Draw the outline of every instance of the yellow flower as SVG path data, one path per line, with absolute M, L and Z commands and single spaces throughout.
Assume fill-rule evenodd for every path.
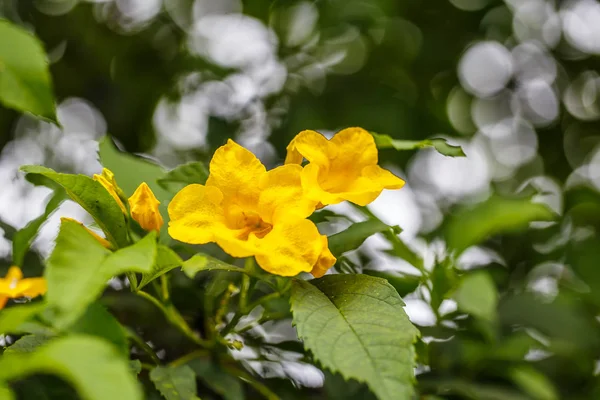
M 19 267 L 13 266 L 9 268 L 7 275 L 3 278 L 0 278 L 0 309 L 2 309 L 10 298 L 29 297 L 35 297 L 45 293 L 47 289 L 45 278 L 31 278 L 23 279 L 22 273 Z
M 108 168 L 103 168 L 101 175 L 95 174 L 93 175 L 93 179 L 99 182 L 108 192 L 115 200 L 125 215 L 127 213 L 126 207 L 121 199 L 122 195 L 124 198 L 122 191 L 118 186 L 114 177 L 114 174 Z
M 138 187 L 132 196 L 128 200 L 131 212 L 131 216 L 144 230 L 149 231 L 155 230 L 159 232 L 164 222 L 162 217 L 158 209 L 160 202 L 159 202 L 150 188 L 144 181 Z
M 86 229 L 102 246 L 108 249 L 112 249 L 112 245 L 109 241 L 95 233 L 95 232 L 89 229 L 82 223 L 72 218 L 65 217 L 61 217 L 61 223 L 64 221 L 71 221 L 77 223 Z
M 383 189 L 401 189 L 405 182 L 388 171 L 378 166 L 378 152 L 372 135 L 361 128 L 348 128 L 336 133 L 330 141 L 317 132 L 308 130 L 300 132 L 291 142 L 287 148 L 286 164 L 301 164 L 304 158 L 309 162 L 302 171 L 302 184 L 306 196 L 324 205 L 340 203 L 345 200 L 363 206 L 368 204 L 377 198 Z
M 170 218 L 169 233 L 174 239 L 193 244 L 215 242 L 226 252 L 235 257 L 255 256 L 258 263 L 263 269 L 271 273 L 284 276 L 294 276 L 301 272 L 314 272 L 321 274 L 334 264 L 335 259 L 328 250 L 326 237 L 321 236 L 313 223 L 305 218 L 314 211 L 316 203 L 303 196 L 300 178 L 302 169 L 299 165 L 286 165 L 267 171 L 261 162 L 249 151 L 230 140 L 227 144 L 217 149 L 210 163 L 210 173 L 206 185 L 194 184 L 186 186 L 171 201 L 168 208 Z

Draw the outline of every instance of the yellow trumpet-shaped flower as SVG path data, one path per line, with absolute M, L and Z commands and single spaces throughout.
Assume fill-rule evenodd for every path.
M 82 223 L 72 218 L 65 217 L 61 217 L 61 222 L 66 220 L 67 221 L 72 221 L 79 224 L 87 230 L 102 246 L 108 249 L 112 249 L 112 244 L 106 239 L 100 236 L 93 231 L 88 228 Z
M 115 200 L 125 215 L 127 213 L 126 207 L 120 197 L 123 196 L 122 191 L 117 184 L 114 176 L 113 172 L 106 168 L 103 168 L 101 175 L 95 174 L 93 175 L 93 179 L 99 182 L 108 192 Z
M 0 309 L 2 309 L 10 298 L 29 297 L 35 297 L 45 293 L 47 289 L 45 278 L 28 278 L 24 279 L 20 268 L 16 266 L 13 266 L 9 268 L 7 275 L 3 278 L 0 278 Z
M 132 196 L 128 200 L 130 207 L 131 216 L 144 230 L 149 231 L 155 230 L 159 232 L 164 222 L 158 208 L 160 202 L 159 202 L 150 188 L 144 181 L 138 187 Z
M 377 198 L 383 189 L 401 189 L 405 182 L 388 171 L 378 166 L 378 152 L 372 135 L 368 132 L 361 128 L 347 128 L 334 135 L 331 140 L 327 140 L 323 135 L 315 131 L 308 130 L 300 132 L 291 142 L 287 148 L 286 164 L 301 164 L 304 159 L 308 160 L 308 164 L 303 168 L 301 181 L 306 196 L 324 205 L 340 203 L 345 200 L 363 206 L 368 204 Z
M 314 223 L 306 219 L 315 209 L 316 202 L 304 197 L 301 182 L 301 167 L 297 165 L 286 165 L 267 171 L 261 162 L 250 152 L 230 139 L 227 144 L 217 149 L 210 163 L 210 172 L 206 185 L 194 184 L 186 186 L 171 201 L 168 208 L 170 218 L 169 233 L 172 237 L 183 242 L 195 244 L 216 243 L 226 252 L 235 257 L 255 256 L 259 265 L 268 272 L 283 276 L 294 276 L 301 272 L 314 272 L 320 276 L 335 263 L 335 259 L 328 250 L 326 237 L 320 235 Z

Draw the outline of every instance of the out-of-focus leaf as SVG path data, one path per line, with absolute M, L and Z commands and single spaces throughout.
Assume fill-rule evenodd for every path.
M 465 154 L 460 146 L 456 146 L 448 144 L 446 139 L 440 138 L 429 139 L 420 141 L 402 140 L 398 140 L 394 139 L 388 135 L 380 134 L 371 132 L 375 140 L 377 147 L 381 149 L 388 148 L 393 148 L 397 150 L 413 150 L 431 147 L 438 151 L 442 155 L 454 157 L 465 157 Z
M 36 174 L 41 175 L 47 178 L 63 187 L 70 198 L 81 206 L 90 214 L 105 233 L 108 240 L 119 247 L 127 246 L 129 240 L 127 234 L 126 221 L 121 209 L 115 200 L 100 183 L 87 176 L 58 173 L 50 169 L 41 166 L 29 165 L 20 168 L 28 174 Z
M 534 399 L 539 400 L 557 400 L 559 397 L 557 392 L 553 385 L 546 376 L 531 367 L 523 366 L 510 368 L 509 375 L 513 381 Z
M 12 239 L 17 231 L 14 227 L 9 224 L 6 223 L 0 219 L 0 227 L 4 232 L 4 237 L 9 240 L 13 240 Z
M 376 219 L 368 219 L 370 220 L 352 224 L 350 227 L 343 231 L 328 237 L 328 242 L 329 248 L 333 255 L 337 257 L 343 253 L 357 249 L 367 238 L 376 233 L 392 231 L 396 234 L 400 232 L 400 228 L 396 226 L 392 227 Z
M 358 382 L 355 380 L 346 380 L 339 374 L 333 374 L 326 370 L 325 372 L 325 381 L 324 388 L 327 394 L 327 398 L 331 400 L 372 400 L 376 399 L 375 395 L 369 390 L 366 384 Z
M 166 400 L 198 400 L 197 391 L 194 371 L 186 365 L 175 367 L 166 367 L 160 366 L 153 369 L 149 375 L 157 390 L 164 396 Z
M 309 282 L 298 280 L 293 280 L 291 302 L 294 323 L 299 337 L 322 365 L 333 372 L 338 372 L 347 379 L 351 378 L 366 383 L 373 392 L 382 400 L 409 399 L 413 393 L 415 355 L 414 344 L 419 332 L 410 322 L 403 309 L 404 303 L 394 288 L 385 280 L 364 275 L 329 275 Z
M 130 360 L 129 365 L 130 369 L 135 375 L 139 375 L 142 369 L 142 366 L 141 361 L 136 359 L 137 360 Z
M 421 278 L 419 276 L 409 275 L 401 275 L 393 271 L 381 271 L 365 269 L 363 273 L 370 276 L 373 276 L 385 279 L 394 287 L 400 296 L 404 296 L 415 291 L 418 286 L 420 282 Z
M 583 241 L 570 243 L 567 249 L 567 259 L 569 263 L 573 268 L 576 273 L 589 288 L 588 297 L 597 304 L 600 305 L 600 239 L 593 237 Z
M 446 379 L 437 377 L 431 378 L 428 377 L 419 379 L 419 385 L 423 391 L 429 392 L 433 391 L 445 395 L 458 395 L 460 399 L 479 400 L 531 400 L 530 397 L 524 395 L 510 387 L 494 384 L 485 384 L 457 379 Z
M 223 371 L 219 365 L 212 362 L 208 359 L 203 359 L 197 358 L 187 364 L 205 384 L 215 392 L 223 397 L 224 400 L 244 400 L 245 396 L 244 395 L 243 387 L 239 379 Z
M 69 327 L 68 332 L 75 333 L 86 334 L 100 337 L 115 345 L 116 349 L 126 358 L 129 354 L 128 344 L 124 329 L 120 324 L 108 311 L 104 306 L 97 302 L 90 304 L 90 305 L 82 316 Z
M 397 233 L 390 231 L 383 232 L 383 234 L 393 246 L 391 250 L 387 250 L 386 253 L 400 258 L 404 260 L 417 268 L 417 269 L 422 270 L 424 267 L 424 263 L 422 258 L 418 255 L 411 249 L 399 238 Z
M 0 383 L 38 373 L 48 373 L 56 375 L 72 384 L 82 398 L 86 400 L 102 400 L 111 399 L 142 400 L 142 394 L 133 376 L 129 371 L 128 360 L 124 359 L 111 345 L 100 339 L 89 336 L 74 335 L 52 340 L 34 352 L 6 354 L 0 358 Z
M 209 271 L 213 269 L 228 268 L 236 268 L 231 265 L 211 256 L 202 253 L 198 253 L 187 260 L 183 262 L 182 267 L 183 272 L 189 277 L 192 278 L 200 271 Z
M 22 266 L 26 254 L 29 250 L 31 244 L 38 232 L 40 228 L 48 218 L 66 198 L 66 191 L 56 191 L 51 197 L 46 206 L 44 213 L 30 222 L 23 228 L 16 232 L 12 240 L 12 255 L 14 265 Z
M 4 334 L 13 333 L 13 334 L 24 333 L 21 327 L 26 322 L 43 311 L 46 307 L 46 303 L 42 302 L 36 302 L 38 303 L 25 304 L 19 305 L 1 310 L 0 311 L 0 334 Z
M 171 270 L 183 264 L 183 261 L 174 251 L 167 247 L 162 245 L 158 245 L 156 260 L 150 273 L 144 274 L 142 275 L 142 279 L 137 288 L 140 289 L 150 282 Z
M 16 398 L 13 391 L 9 388 L 7 384 L 0 382 L 0 399 L 5 400 L 15 400 Z
M 493 235 L 521 230 L 526 228 L 531 221 L 552 221 L 556 219 L 556 215 L 546 205 L 532 202 L 529 198 L 517 199 L 504 198 L 497 196 L 492 196 L 487 200 L 472 207 L 465 208 L 451 216 L 444 233 L 447 245 L 459 254 L 470 246 L 475 245 Z
M 430 302 L 432 309 L 439 309 L 439 308 L 443 301 L 449 297 L 451 291 L 455 288 L 458 281 L 456 269 L 450 259 L 447 258 L 435 263 L 430 275 L 431 285 L 432 283 L 431 300 Z
M 466 275 L 461 281 L 454 295 L 458 308 L 462 311 L 470 314 L 476 317 L 490 321 L 495 319 L 498 296 L 496 287 L 490 276 L 484 272 L 474 272 Z
M 45 275 L 48 284 L 47 301 L 55 313 L 52 320 L 56 326 L 66 326 L 82 315 L 86 309 L 102 292 L 108 280 L 112 277 L 130 271 L 145 273 L 150 272 L 156 257 L 156 236 L 153 231 L 133 245 L 119 250 L 113 253 L 105 248 L 82 226 L 75 221 L 65 220 L 61 225 L 54 250 L 48 260 Z
M 335 219 L 349 219 L 346 216 L 339 214 L 327 209 L 322 209 L 320 210 L 315 212 L 310 216 L 309 217 L 310 220 L 316 224 L 329 221 Z
M 27 31 L 5 20 L 0 19 L 0 101 L 6 106 L 20 111 L 29 112 L 33 114 L 56 122 L 56 110 L 48 61 L 42 44 L 36 37 Z
M 209 172 L 203 162 L 191 162 L 179 166 L 170 171 L 166 172 L 162 177 L 157 180 L 157 182 L 163 189 L 172 193 L 176 193 L 184 187 L 190 184 L 205 184 L 209 174 Z
M 17 340 L 17 341 L 5 350 L 4 354 L 23 353 L 28 353 L 32 352 L 36 350 L 41 346 L 47 343 L 54 336 L 44 335 L 26 335 Z

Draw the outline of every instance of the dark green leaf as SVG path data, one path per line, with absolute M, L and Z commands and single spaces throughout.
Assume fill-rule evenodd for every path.
M 157 255 L 155 263 L 150 273 L 144 274 L 142 275 L 142 279 L 137 288 L 140 289 L 150 282 L 171 270 L 182 265 L 183 261 L 174 251 L 167 247 L 160 244 L 157 248 Z
M 414 344 L 419 332 L 410 322 L 403 309 L 404 303 L 393 287 L 385 280 L 364 275 L 329 275 L 309 282 L 298 280 L 293 280 L 291 303 L 294 321 L 299 337 L 322 365 L 333 372 L 338 372 L 347 379 L 351 378 L 364 383 L 382 400 L 409 399 L 413 394 L 415 355 Z
M 0 19 L 0 101 L 6 106 L 21 111 L 27 112 L 56 122 L 56 111 L 48 62 L 45 52 L 41 43 L 36 37 L 27 31 L 5 20 Z
M 215 364 L 208 359 L 202 359 L 198 358 L 188 363 L 187 365 L 192 368 L 198 377 L 210 388 L 216 393 L 222 396 L 224 400 L 244 400 L 245 397 L 242 385 L 239 379 L 228 374 L 217 364 Z
M 149 375 L 157 390 L 164 396 L 166 400 L 191 400 L 198 399 L 195 376 L 194 371 L 186 365 L 175 367 L 164 367 L 160 366 L 153 369 Z
M 446 156 L 457 157 L 465 157 L 465 154 L 460 146 L 456 146 L 448 144 L 446 139 L 439 138 L 429 139 L 421 141 L 399 140 L 394 139 L 388 135 L 374 133 L 372 132 L 377 147 L 381 149 L 388 148 L 393 148 L 397 150 L 414 150 L 432 147 L 440 153 Z
M 357 249 L 367 238 L 376 233 L 391 231 L 398 234 L 400 230 L 398 227 L 391 227 L 381 221 L 374 219 L 370 219 L 366 221 L 352 224 L 349 228 L 339 233 L 329 236 L 328 239 L 329 248 L 333 255 L 337 257 L 343 253 Z
M 458 308 L 462 311 L 470 314 L 476 317 L 490 321 L 495 319 L 498 296 L 496 287 L 490 276 L 484 272 L 474 272 L 466 275 L 461 281 L 454 295 Z
M 394 287 L 400 296 L 404 296 L 415 291 L 419 284 L 422 277 L 411 275 L 401 275 L 395 272 L 391 271 L 381 271 L 365 269 L 363 273 L 370 276 L 373 276 L 385 279 Z
M 172 193 L 176 193 L 184 187 L 190 184 L 204 184 L 208 178 L 209 172 L 203 162 L 191 162 L 179 166 L 163 175 L 162 177 L 157 180 L 158 184 L 164 189 Z
M 102 338 L 115 345 L 115 347 L 123 356 L 127 357 L 129 353 L 128 343 L 126 337 L 124 329 L 114 317 L 108 312 L 106 308 L 99 303 L 95 302 L 90 305 L 82 316 L 69 327 L 68 331 L 74 333 L 86 334 Z
M 28 353 L 32 352 L 36 350 L 41 346 L 47 343 L 54 336 L 44 335 L 26 335 L 19 339 L 7 349 L 4 353 L 5 355 L 16 353 Z

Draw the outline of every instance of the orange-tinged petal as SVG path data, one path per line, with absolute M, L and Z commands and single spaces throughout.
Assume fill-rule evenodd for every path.
M 312 214 L 315 209 L 317 202 L 310 199 L 304 196 L 301 182 L 302 166 L 294 164 L 289 164 L 272 169 L 264 174 L 259 183 L 259 187 L 261 191 L 259 199 L 259 215 L 266 222 L 271 223 L 287 216 L 291 215 L 301 218 L 305 218 Z
M 331 159 L 337 156 L 337 148 L 321 134 L 315 131 L 310 130 L 306 130 L 299 133 L 290 143 L 287 148 L 287 154 L 285 164 L 301 164 L 304 157 L 310 162 L 315 163 L 321 166 L 328 166 Z
M 226 223 L 222 204 L 223 199 L 223 195 L 219 189 L 213 186 L 206 186 L 198 184 L 192 184 L 185 187 L 179 192 L 174 197 L 168 205 L 168 211 L 170 218 L 168 231 L 171 237 L 182 242 L 193 244 L 203 244 L 215 241 L 214 231 L 217 229 L 226 229 Z
M 160 203 L 148 185 L 144 182 L 138 186 L 138 187 L 132 196 L 128 200 L 130 207 L 131 216 L 145 231 L 155 231 L 159 232 L 164 222 L 158 207 Z
M 0 295 L 0 310 L 4 308 L 8 300 L 8 297 L 6 296 Z
M 210 173 L 205 186 L 214 186 L 219 189 L 223 195 L 225 203 L 230 203 L 238 205 L 248 212 L 252 211 L 257 212 L 260 191 L 258 184 L 261 178 L 266 172 L 264 165 L 257 159 L 253 153 L 239 145 L 232 140 L 228 140 L 227 144 L 217 149 L 214 154 L 209 167 Z
M 282 276 L 294 276 L 302 272 L 310 272 L 315 264 L 318 260 L 322 250 L 322 241 L 319 233 L 315 225 L 311 221 L 304 219 L 288 219 L 279 223 L 273 227 L 273 230 L 261 239 L 257 238 L 253 238 L 260 251 L 256 255 L 257 262 L 261 268 L 270 273 Z
M 67 221 L 71 221 L 77 223 L 83 227 L 104 247 L 108 249 L 112 249 L 112 244 L 107 240 L 88 228 L 82 223 L 74 219 L 66 217 L 61 217 L 61 222 L 67 220 Z
M 101 175 L 95 174 L 93 175 L 93 179 L 99 182 L 108 192 L 112 196 L 119 206 L 124 214 L 128 214 L 126 208 L 118 194 L 118 187 L 114 178 L 114 174 L 108 169 L 104 168 Z
M 311 273 L 314 277 L 319 278 L 323 276 L 327 271 L 330 268 L 335 264 L 336 260 L 335 256 L 331 252 L 328 247 L 328 241 L 327 236 L 323 235 L 321 237 L 322 246 L 322 250 L 317 261 L 313 267 Z

